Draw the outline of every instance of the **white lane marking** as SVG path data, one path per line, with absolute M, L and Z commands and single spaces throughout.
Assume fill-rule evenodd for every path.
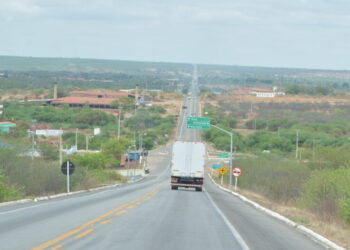
M 209 200 L 213 206 L 216 210 L 218 214 L 222 217 L 223 220 L 230 230 L 233 235 L 240 245 L 243 250 L 248 250 L 250 249 L 247 245 L 243 239 L 234 227 L 225 216 L 212 199 L 208 193 L 209 192 L 205 192 L 206 195 Z
M 51 201 L 50 203 L 46 203 L 32 206 L 21 208 L 16 209 L 3 212 L 0 212 L 0 215 L 8 214 L 17 212 L 33 208 L 41 207 L 42 206 L 53 205 L 59 202 L 62 202 L 62 200 L 52 201 L 53 200 L 51 199 L 46 200 L 46 201 L 50 200 Z M 112 191 L 112 189 L 108 189 L 110 190 L 105 190 L 100 192 L 88 194 L 90 193 L 83 193 L 86 194 L 86 195 L 78 197 L 70 197 L 75 199 L 80 199 L 89 197 L 89 198 L 93 196 L 99 195 L 106 192 Z M 66 199 L 69 200 L 71 199 Z M 65 197 L 67 197 L 66 195 Z
M 49 204 L 43 204 L 39 205 L 33 206 L 22 208 L 17 209 L 4 212 L 1 212 L 0 215 L 13 213 L 29 209 L 38 207 L 47 205 Z

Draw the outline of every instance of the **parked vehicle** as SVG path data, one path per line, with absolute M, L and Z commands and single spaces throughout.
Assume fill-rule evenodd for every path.
M 176 190 L 178 187 L 193 188 L 197 191 L 202 191 L 202 189 L 204 178 L 205 152 L 205 145 L 200 142 L 188 142 L 178 141 L 173 144 L 173 153 L 171 169 L 171 188 Z

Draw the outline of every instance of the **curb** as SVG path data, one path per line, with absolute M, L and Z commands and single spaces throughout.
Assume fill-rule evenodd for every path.
M 62 197 L 74 195 L 82 193 L 91 192 L 106 189 L 116 187 L 124 184 L 110 184 L 112 185 L 108 185 L 94 188 L 67 193 L 62 193 L 53 195 L 38 197 L 36 197 L 32 199 L 23 199 L 14 201 L 4 202 L 0 203 L 0 207 L 10 206 L 11 205 L 27 203 L 32 202 L 37 202 L 49 200 Z M 137 180 L 125 183 L 125 184 L 134 183 L 138 182 L 144 179 L 146 177 L 144 177 L 137 179 Z
M 235 192 L 223 187 L 217 183 L 215 181 L 209 173 L 208 175 L 209 177 L 214 184 L 219 188 L 239 198 L 245 202 L 251 205 L 258 210 L 259 210 L 278 220 L 283 222 L 288 225 L 295 228 L 297 231 L 303 234 L 312 240 L 325 247 L 328 249 L 343 250 L 347 250 L 328 239 L 324 237 L 310 229 L 296 223 L 282 215 L 278 213 L 264 207 L 257 203 L 246 198 L 246 197 Z

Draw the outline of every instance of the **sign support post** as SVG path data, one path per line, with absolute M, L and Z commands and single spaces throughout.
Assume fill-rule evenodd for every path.
M 223 178 L 224 174 L 228 173 L 227 172 L 227 169 L 225 167 L 221 167 L 219 170 L 219 172 L 221 175 L 221 185 L 223 185 Z
M 235 192 L 237 189 L 237 185 L 238 179 L 239 178 L 235 177 Z
M 69 163 L 71 162 L 67 161 L 66 165 L 67 163 L 67 173 L 66 171 L 67 175 L 66 173 L 67 177 L 67 193 L 71 192 L 70 191 L 70 183 L 69 174 L 70 176 L 69 171 L 69 166 L 70 164 Z
M 70 178 L 69 176 L 74 173 L 75 167 L 73 163 L 69 160 L 68 160 L 64 162 L 63 162 L 61 166 L 61 172 L 65 175 L 67 176 L 67 193 L 70 193 Z

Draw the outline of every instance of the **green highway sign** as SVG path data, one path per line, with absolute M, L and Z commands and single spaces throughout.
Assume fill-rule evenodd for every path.
M 194 129 L 209 129 L 210 127 L 210 118 L 206 117 L 187 117 L 187 128 Z
M 229 153 L 223 152 L 221 153 L 219 153 L 218 156 L 224 158 L 228 158 L 229 157 Z

